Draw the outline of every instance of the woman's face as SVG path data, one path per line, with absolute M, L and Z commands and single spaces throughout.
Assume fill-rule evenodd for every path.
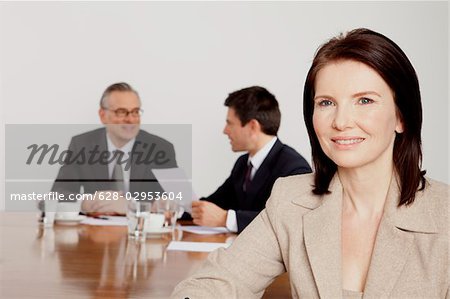
M 365 64 L 351 60 L 342 60 L 329 63 L 319 71 L 316 77 L 313 121 L 314 129 L 324 153 L 341 168 L 357 168 L 369 165 L 391 165 L 393 154 L 393 148 L 395 137 L 395 132 L 401 133 L 404 128 L 396 111 L 393 94 L 390 88 L 377 72 Z

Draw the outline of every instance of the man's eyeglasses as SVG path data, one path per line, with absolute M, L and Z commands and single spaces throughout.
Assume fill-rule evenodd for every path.
M 123 118 L 128 116 L 129 114 L 133 117 L 140 117 L 143 113 L 145 111 L 141 110 L 143 109 L 137 108 L 131 110 L 128 110 L 124 108 L 120 108 L 116 109 L 115 110 L 103 107 L 101 109 L 108 110 L 114 113 L 116 117 L 118 117 Z

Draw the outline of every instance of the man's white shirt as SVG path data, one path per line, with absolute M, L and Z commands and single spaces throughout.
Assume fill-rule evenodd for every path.
M 123 171 L 124 184 L 125 192 L 129 192 L 130 180 L 130 176 L 131 168 L 125 169 L 126 164 L 128 163 L 123 163 L 123 161 L 127 161 L 130 157 L 129 156 L 132 150 L 135 140 L 135 138 L 132 139 L 122 147 L 121 148 L 117 148 L 112 142 L 109 137 L 106 133 L 107 139 L 107 148 L 109 152 L 110 152 L 112 156 L 116 150 L 119 150 L 123 152 L 122 162 L 121 166 Z M 112 176 L 113 170 L 116 163 L 116 159 L 115 159 L 108 164 L 108 173 L 110 179 Z

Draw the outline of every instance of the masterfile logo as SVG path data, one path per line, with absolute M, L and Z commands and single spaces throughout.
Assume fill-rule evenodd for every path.
M 130 169 L 132 161 L 132 157 L 134 157 L 133 163 L 136 165 L 142 164 L 147 165 L 153 164 L 157 166 L 166 164 L 171 161 L 164 150 L 158 150 L 155 143 L 149 144 L 136 141 L 135 146 L 135 150 L 128 152 L 126 159 L 123 152 L 110 152 L 106 150 L 100 151 L 98 145 L 95 145 L 93 149 L 82 147 L 76 151 L 68 149 L 62 150 L 58 144 L 49 145 L 44 143 L 40 145 L 36 144 L 29 145 L 27 148 L 30 152 L 25 164 L 30 165 L 34 163 L 38 165 L 45 163 L 52 165 L 56 164 L 63 165 L 77 164 L 79 165 L 86 164 L 93 165 L 97 164 L 102 165 L 107 165 L 115 161 L 121 165 L 123 164 L 126 171 Z
M 97 131 L 107 132 L 105 126 L 93 124 L 5 124 L 5 210 L 10 211 L 36 211 L 38 202 L 56 197 L 58 201 L 67 201 L 77 200 L 76 196 L 80 196 L 84 199 L 99 187 L 99 190 L 109 190 L 117 181 L 111 177 L 111 171 L 117 164 L 122 166 L 130 188 L 130 197 L 141 198 L 156 197 L 160 192 L 162 196 L 176 197 L 182 188 L 177 185 L 175 189 L 164 193 L 153 174 L 153 170 L 174 167 L 182 167 L 188 180 L 179 183 L 180 185 L 191 184 L 192 172 L 192 126 L 188 124 L 141 124 L 139 133 L 135 138 L 131 139 L 129 147 L 124 147 L 123 151 L 109 146 L 106 134 L 96 134 L 88 140 L 84 139 L 88 132 Z M 71 192 L 52 192 L 56 184 L 64 185 Z M 79 138 L 86 142 L 80 143 Z M 134 192 L 143 190 L 147 192 Z

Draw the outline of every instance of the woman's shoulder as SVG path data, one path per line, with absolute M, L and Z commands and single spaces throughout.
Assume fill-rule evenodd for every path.
M 319 196 L 315 195 L 312 193 L 314 182 L 314 174 L 306 174 L 294 175 L 277 179 L 272 189 L 270 200 L 269 199 L 268 204 L 277 205 L 279 209 L 281 206 L 288 205 L 293 202 L 304 201 L 311 203 L 311 201 L 319 203 Z M 318 204 L 314 204 L 315 207 Z
M 450 185 L 444 183 L 427 177 L 425 187 L 423 190 L 418 192 L 418 198 L 416 199 L 426 198 L 425 200 L 429 203 L 438 207 L 442 207 L 442 203 L 448 205 L 449 201 L 450 189 Z
M 434 191 L 441 190 L 439 191 L 445 190 L 443 191 L 448 192 L 450 189 L 450 185 L 447 184 L 443 182 L 433 179 L 429 177 L 425 177 L 427 182 L 426 186 L 431 188 Z
M 310 173 L 306 174 L 302 174 L 289 176 L 285 177 L 281 177 L 277 179 L 274 185 L 273 190 L 281 191 L 285 194 L 292 195 L 302 195 L 306 193 L 311 193 L 314 183 L 314 173 Z
M 416 193 L 416 197 L 414 202 L 410 208 L 420 210 L 427 214 L 440 229 L 438 230 L 447 231 L 449 223 L 448 220 L 448 215 L 450 200 L 449 202 L 450 190 L 450 186 L 444 183 L 427 177 L 425 187 L 424 189 Z
M 277 181 L 282 181 L 286 183 L 289 182 L 300 183 L 313 184 L 314 180 L 314 173 L 307 173 L 303 174 L 298 174 L 282 177 L 278 178 Z

